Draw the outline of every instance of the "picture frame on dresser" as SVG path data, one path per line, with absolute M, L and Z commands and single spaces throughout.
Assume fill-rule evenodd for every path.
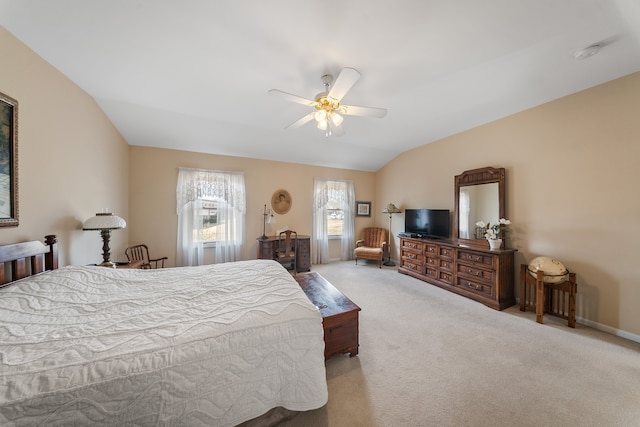
M 18 101 L 5 94 L 0 93 L 0 227 L 16 227 L 19 225 L 18 192 Z

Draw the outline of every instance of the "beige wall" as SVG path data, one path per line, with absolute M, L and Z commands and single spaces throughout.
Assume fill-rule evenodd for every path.
M 175 261 L 175 189 L 178 166 L 245 171 L 248 198 L 246 259 L 256 257 L 255 238 L 262 234 L 262 207 L 279 187 L 289 190 L 293 198 L 293 209 L 270 228 L 268 235 L 286 224 L 304 234 L 311 234 L 311 195 L 314 177 L 354 180 L 357 200 L 372 201 L 372 218 L 356 218 L 356 231 L 368 225 L 388 226 L 388 217 L 378 212 L 390 201 L 401 207 L 453 208 L 453 177 L 465 170 L 486 166 L 507 168 L 507 216 L 514 224 L 509 244 L 517 248 L 517 265 L 541 254 L 559 258 L 578 275 L 578 315 L 584 323 L 640 337 L 640 275 L 634 265 L 640 236 L 640 201 L 636 187 L 640 180 L 640 125 L 640 72 L 424 146 L 400 155 L 375 174 L 258 160 L 128 146 L 91 97 L 0 27 L 0 55 L 5 59 L 0 70 L 0 92 L 19 100 L 19 177 L 20 227 L 0 228 L 0 244 L 43 238 L 45 234 L 58 234 L 61 244 L 61 265 L 100 262 L 101 242 L 97 232 L 81 232 L 81 222 L 106 207 L 128 220 L 127 229 L 112 233 L 112 259 L 122 259 L 128 243 L 148 242 L 156 256 L 169 255 L 171 266 Z M 403 230 L 404 216 L 400 214 L 393 217 L 393 234 Z M 392 245 L 397 259 L 397 238 Z M 331 256 L 339 254 L 334 243 Z
M 631 75 L 406 152 L 390 162 L 376 174 L 376 201 L 393 201 L 402 208 L 454 208 L 454 176 L 466 170 L 487 166 L 505 167 L 507 171 L 507 218 L 513 222 L 510 246 L 517 248 L 516 264 L 526 263 L 535 256 L 546 255 L 559 259 L 571 270 L 577 273 L 578 285 L 577 314 L 584 322 L 608 329 L 626 331 L 640 338 L 640 273 L 636 265 L 640 245 L 640 200 L 638 187 L 640 180 L 640 72 Z M 395 215 L 394 234 L 402 230 L 404 215 Z M 397 238 L 393 249 L 397 258 Z
M 256 239 L 263 234 L 263 210 L 265 203 L 269 209 L 272 194 L 279 189 L 286 189 L 292 197 L 292 207 L 286 215 L 275 214 L 277 224 L 267 224 L 267 235 L 275 235 L 275 231 L 286 225 L 300 234 L 312 235 L 312 199 L 314 178 L 323 178 L 353 181 L 357 200 L 372 201 L 374 194 L 374 173 L 252 159 L 152 148 L 131 146 L 130 151 L 130 240 L 132 244 L 145 243 L 150 247 L 150 257 L 169 256 L 168 265 L 175 266 L 177 226 L 176 201 L 176 186 L 179 167 L 183 167 L 244 172 L 247 197 L 246 232 L 243 259 L 254 259 L 257 255 Z M 355 224 L 356 232 L 373 223 L 373 218 L 358 217 Z M 330 245 L 330 257 L 339 258 L 339 241 L 332 241 Z M 213 262 L 212 250 L 205 254 L 205 262 Z M 377 209 L 374 203 L 371 209 Z
M 0 91 L 18 101 L 19 227 L 0 228 L 0 244 L 31 240 L 42 240 L 46 234 L 57 234 L 60 242 L 60 261 L 62 265 L 102 262 L 102 242 L 98 231 L 81 231 L 82 222 L 103 208 L 109 208 L 124 218 L 128 218 L 128 151 L 126 143 L 91 97 L 0 26 L 0 56 L 3 60 L 0 69 Z M 124 253 L 128 236 L 127 230 L 113 232 L 112 245 L 112 259 Z

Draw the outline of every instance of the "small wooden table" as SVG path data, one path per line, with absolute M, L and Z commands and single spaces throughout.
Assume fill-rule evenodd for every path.
M 320 310 L 323 320 L 325 348 L 325 360 L 336 354 L 347 353 L 352 357 L 358 354 L 358 330 L 359 326 L 358 313 L 361 309 L 319 274 L 315 272 L 296 274 L 295 278 L 311 302 Z
M 568 326 L 574 328 L 576 324 L 575 304 L 577 289 L 576 274 L 569 271 L 569 276 L 568 280 L 558 283 L 550 283 L 544 282 L 544 271 L 538 269 L 535 279 L 528 271 L 528 265 L 521 263 L 520 280 L 520 310 L 524 312 L 528 308 L 536 311 L 536 322 L 543 324 L 543 315 L 546 313 L 568 320 Z
M 140 269 L 144 263 L 144 261 L 142 260 L 133 260 L 135 261 L 127 262 L 128 263 L 121 262 L 117 262 L 116 265 L 116 269 Z

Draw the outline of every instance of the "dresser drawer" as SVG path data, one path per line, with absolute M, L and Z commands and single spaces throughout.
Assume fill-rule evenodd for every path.
M 457 266 L 457 274 L 467 277 L 472 280 L 479 281 L 487 282 L 491 284 L 495 283 L 496 276 L 495 275 L 495 270 L 488 270 L 476 267 L 476 266 L 466 264 L 458 263 Z
M 439 249 L 439 253 L 440 257 L 445 258 L 453 259 L 454 258 L 454 254 L 455 252 L 453 248 L 444 246 L 440 246 Z
M 310 246 L 310 239 L 299 239 L 297 242 L 297 248 L 296 259 L 297 263 L 296 264 L 298 272 L 308 271 L 311 269 Z
M 481 265 L 491 268 L 495 267 L 494 266 L 494 256 L 485 253 L 463 250 L 457 250 L 458 257 L 458 261 L 462 263 Z
M 454 273 L 441 270 L 439 272 L 439 280 L 448 284 L 453 284 L 453 274 Z
M 414 261 L 408 260 L 407 260 L 403 258 L 402 261 L 402 267 L 406 269 L 414 271 L 419 273 L 423 273 L 423 268 L 422 263 L 412 262 Z
M 441 259 L 439 262 L 439 266 L 441 270 L 446 270 L 452 272 L 453 270 L 453 261 Z
M 439 246 L 434 244 L 427 243 L 426 245 L 425 243 L 425 254 L 434 256 L 438 256 L 439 252 Z
M 403 248 L 401 252 L 402 259 L 410 262 L 416 264 L 420 264 L 420 266 L 423 262 L 422 258 L 422 254 L 409 250 L 407 250 Z
M 407 250 L 421 254 L 422 254 L 423 250 L 423 243 L 410 240 L 402 239 L 401 242 L 401 247 L 403 250 Z
M 439 263 L 438 259 L 430 256 L 426 256 L 425 259 L 425 265 L 429 267 L 436 268 L 438 267 Z
M 457 286 L 462 289 L 476 293 L 485 296 L 490 297 L 494 297 L 494 284 L 478 280 L 469 279 L 459 276 L 457 278 Z

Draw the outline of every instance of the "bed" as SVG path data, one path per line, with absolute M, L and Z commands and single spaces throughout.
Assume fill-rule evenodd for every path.
M 45 245 L 36 241 L 0 247 L 0 425 L 146 425 L 233 426 L 258 417 L 275 408 L 304 411 L 322 407 L 327 401 L 322 320 L 318 309 L 310 303 L 294 279 L 280 264 L 271 260 L 255 260 L 215 265 L 154 270 L 118 269 L 90 266 L 68 266 L 57 268 L 57 243 L 54 236 L 47 236 Z

